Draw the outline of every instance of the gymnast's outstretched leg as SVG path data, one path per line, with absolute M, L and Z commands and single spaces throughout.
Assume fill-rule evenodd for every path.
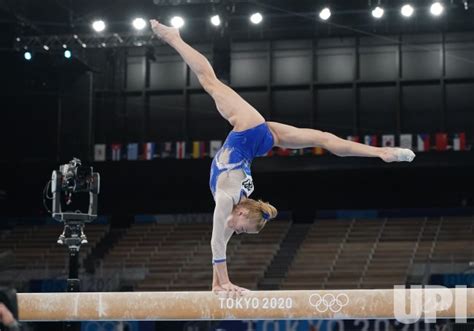
M 338 156 L 344 157 L 346 156 L 379 157 L 385 162 L 404 161 L 410 162 L 415 158 L 415 154 L 409 149 L 386 147 L 376 147 L 354 142 L 339 138 L 333 134 L 313 129 L 299 128 L 284 124 L 275 122 L 268 122 L 269 127 L 274 136 L 275 146 L 294 149 L 309 147 L 321 147 Z
M 265 122 L 265 120 L 256 109 L 249 104 L 233 90 L 218 79 L 212 67 L 207 59 L 181 39 L 178 29 L 166 26 L 155 20 L 150 20 L 152 29 L 156 35 L 166 42 L 178 52 L 191 69 L 196 75 L 200 83 L 205 90 L 214 100 L 218 110 L 223 117 L 233 126 L 235 131 L 242 131 Z

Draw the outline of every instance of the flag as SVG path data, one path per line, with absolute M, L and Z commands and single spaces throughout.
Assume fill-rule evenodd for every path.
M 111 147 L 111 160 L 116 161 L 120 161 L 121 157 L 121 153 L 122 145 L 120 144 L 112 144 Z
M 95 144 L 94 149 L 94 161 L 105 161 L 106 159 L 106 145 L 104 144 Z
M 172 154 L 172 146 L 173 146 L 172 142 L 166 142 L 161 144 L 161 152 L 160 154 L 161 158 L 170 158 Z
M 219 150 L 222 146 L 222 141 L 220 140 L 211 140 L 210 143 L 209 154 L 211 158 L 215 157 L 215 156 Z
M 127 160 L 138 160 L 138 143 L 129 143 L 127 146 Z
M 324 153 L 324 149 L 321 147 L 314 147 L 313 150 L 313 154 L 316 155 L 323 155 Z
M 446 151 L 447 149 L 448 140 L 447 133 L 436 133 L 435 137 L 436 143 L 436 150 L 439 151 Z
M 465 133 L 455 133 L 453 139 L 453 150 L 458 151 L 462 151 L 466 150 L 466 138 Z
M 203 158 L 208 156 L 208 154 L 206 148 L 206 143 L 202 141 L 199 142 L 200 148 L 200 157 Z
M 400 147 L 402 148 L 411 149 L 413 148 L 412 139 L 412 134 L 401 134 L 400 137 Z
M 180 142 L 176 142 L 176 159 L 185 159 L 186 157 L 186 142 L 182 141 L 178 141 Z
M 356 135 L 357 136 L 347 136 L 347 140 L 355 142 L 360 142 L 360 137 Z
M 278 156 L 289 156 L 290 154 L 290 149 L 285 148 L 281 147 L 277 147 L 275 151 L 275 154 Z
M 418 134 L 417 137 L 417 145 L 418 151 L 429 151 L 430 147 L 430 135 L 428 134 Z
M 306 155 L 313 155 L 314 149 L 313 147 L 306 147 L 308 148 L 303 148 L 303 154 Z
M 375 135 L 365 135 L 364 138 L 364 144 L 372 146 L 377 146 L 378 144 L 377 140 L 377 136 Z
M 152 142 L 148 142 L 150 143 L 145 143 L 143 146 L 143 155 L 142 159 L 147 160 L 151 160 L 155 158 L 156 148 L 156 144 Z
M 203 157 L 202 144 L 203 146 L 202 142 L 198 141 L 193 141 L 192 156 L 193 160 L 194 159 L 202 158 Z
M 290 155 L 293 156 L 303 155 L 303 149 L 291 149 L 290 151 Z
M 395 145 L 395 136 L 393 135 L 382 135 L 382 147 L 394 147 Z

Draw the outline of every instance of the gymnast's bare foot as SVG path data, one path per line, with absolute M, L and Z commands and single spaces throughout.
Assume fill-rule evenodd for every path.
M 388 163 L 393 162 L 412 162 L 416 155 L 409 149 L 400 148 L 388 147 L 384 147 L 382 148 L 381 149 L 380 158 L 386 162 Z
M 159 38 L 168 43 L 170 43 L 175 40 L 180 38 L 179 30 L 176 28 L 167 26 L 160 23 L 157 20 L 151 19 L 150 22 L 151 27 L 153 31 Z

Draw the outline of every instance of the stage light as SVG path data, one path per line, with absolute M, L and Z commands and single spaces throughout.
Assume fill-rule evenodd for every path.
M 20 37 L 17 37 L 16 40 L 16 42 L 20 42 L 21 41 Z
M 43 45 L 43 49 L 46 51 L 49 51 L 49 46 L 45 45 Z
M 331 14 L 331 13 L 330 9 L 326 7 L 327 8 L 322 9 L 319 14 L 319 16 L 322 20 L 326 20 L 330 18 Z
M 430 10 L 431 14 L 435 16 L 439 16 L 443 13 L 444 9 L 444 6 L 439 2 L 435 2 L 431 5 Z
M 414 12 L 414 8 L 411 5 L 407 4 L 401 8 L 401 13 L 404 17 L 408 17 L 412 16 Z
M 384 13 L 384 9 L 378 6 L 372 10 L 372 16 L 377 19 L 381 19 L 379 18 L 383 17 Z
M 250 17 L 250 21 L 254 24 L 258 24 L 262 22 L 263 18 L 263 16 L 259 13 L 258 12 L 253 14 Z
M 179 29 L 179 28 L 183 27 L 185 23 L 183 18 L 179 16 L 174 16 L 170 21 L 171 25 L 174 27 Z
M 100 20 L 96 20 L 98 21 L 94 21 L 92 24 L 93 29 L 97 32 L 101 32 L 105 30 L 106 26 L 104 21 Z
M 137 30 L 143 30 L 147 25 L 146 21 L 142 18 L 135 18 L 132 23 L 133 27 Z
M 215 26 L 219 26 L 221 23 L 221 21 L 219 15 L 215 15 L 213 16 L 212 16 L 210 20 L 213 25 Z
M 68 59 L 71 58 L 72 55 L 70 50 L 65 50 L 64 53 L 64 57 Z
M 65 49 L 67 49 L 67 45 L 65 44 L 64 44 L 61 46 Z
M 30 61 L 32 58 L 32 54 L 30 52 L 26 51 L 24 54 L 24 56 L 25 60 Z

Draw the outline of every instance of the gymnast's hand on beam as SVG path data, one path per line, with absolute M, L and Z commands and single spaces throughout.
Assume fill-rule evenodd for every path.
M 244 294 L 242 293 L 249 291 L 248 289 L 241 287 L 238 286 L 229 282 L 224 284 L 214 286 L 212 291 L 216 294 L 218 294 L 221 292 L 226 292 L 227 297 L 232 297 L 230 298 L 241 296 Z
M 380 154 L 380 158 L 384 161 L 388 163 L 393 162 L 412 162 L 416 155 L 409 149 L 389 147 L 382 147 L 381 150 Z
M 177 39 L 180 38 L 179 29 L 172 27 L 166 26 L 158 22 L 157 20 L 151 19 L 150 22 L 151 27 L 153 31 L 159 38 L 168 43 L 172 42 L 172 41 Z

